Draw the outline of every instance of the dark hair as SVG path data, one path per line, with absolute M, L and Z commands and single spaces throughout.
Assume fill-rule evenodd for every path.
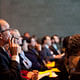
M 76 34 L 72 36 L 69 38 L 69 43 L 68 50 L 70 55 L 77 55 L 77 54 L 80 50 L 80 34 Z
M 59 38 L 59 41 L 61 39 L 57 34 L 53 34 L 55 35 L 51 36 L 51 40 L 55 40 L 54 36 L 55 38 L 55 36 Z
M 36 35 L 35 37 L 34 35 L 30 37 L 28 41 L 28 43 L 31 43 L 32 38 L 33 39 L 37 40 Z
M 68 37 L 64 37 L 63 42 L 63 48 L 68 48 L 69 40 L 70 36 L 66 36 Z
M 23 38 L 23 42 L 25 39 L 27 43 L 30 43 L 29 38 L 28 38 L 24 36 L 22 36 Z
M 52 36 L 51 39 L 52 40 L 55 38 Z
M 44 44 L 44 42 L 46 39 L 48 35 L 47 35 L 43 37 L 41 41 L 42 41 L 42 44 Z

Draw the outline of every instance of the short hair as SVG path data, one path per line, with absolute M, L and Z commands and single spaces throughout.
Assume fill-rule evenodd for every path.
M 54 40 L 54 38 L 55 37 L 51 36 L 51 40 Z
M 48 36 L 49 35 L 47 35 L 43 37 L 41 41 L 42 41 L 42 44 L 44 44 L 44 42 Z
M 34 39 L 36 40 L 36 37 L 35 36 L 31 36 L 28 41 L 28 43 L 31 43 L 31 40 Z
M 54 36 L 55 38 L 55 36 L 59 38 L 60 39 L 59 35 L 55 34 L 51 36 L 51 40 L 55 40 Z
M 69 43 L 68 50 L 70 55 L 77 55 L 77 54 L 80 50 L 80 34 L 74 34 L 76 35 L 72 35 L 69 39 Z
M 64 36 L 63 43 L 63 48 L 67 48 L 68 46 L 70 36 L 66 36 L 65 38 Z

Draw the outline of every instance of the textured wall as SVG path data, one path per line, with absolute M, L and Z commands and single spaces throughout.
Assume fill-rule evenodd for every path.
M 48 34 L 49 35 L 57 34 L 61 36 L 71 35 L 76 33 L 80 33 L 80 0 L 0 0 L 0 17 L 5 19 L 9 22 L 12 27 L 19 29 L 21 33 L 28 32 L 30 32 L 30 34 L 34 34 L 41 37 L 44 35 Z

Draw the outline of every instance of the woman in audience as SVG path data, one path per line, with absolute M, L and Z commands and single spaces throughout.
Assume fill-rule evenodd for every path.
M 68 64 L 69 62 L 68 67 L 69 65 L 68 69 L 69 67 L 70 80 L 80 80 L 80 34 L 76 34 L 71 36 L 70 37 L 68 41 L 68 45 L 66 49 L 67 54 L 69 54 L 68 57 L 69 58 L 68 61 L 69 61 Z

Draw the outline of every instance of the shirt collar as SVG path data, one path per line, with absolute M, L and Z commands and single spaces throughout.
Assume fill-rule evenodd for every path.
M 49 46 L 47 45 L 43 45 L 48 49 L 49 49 Z

